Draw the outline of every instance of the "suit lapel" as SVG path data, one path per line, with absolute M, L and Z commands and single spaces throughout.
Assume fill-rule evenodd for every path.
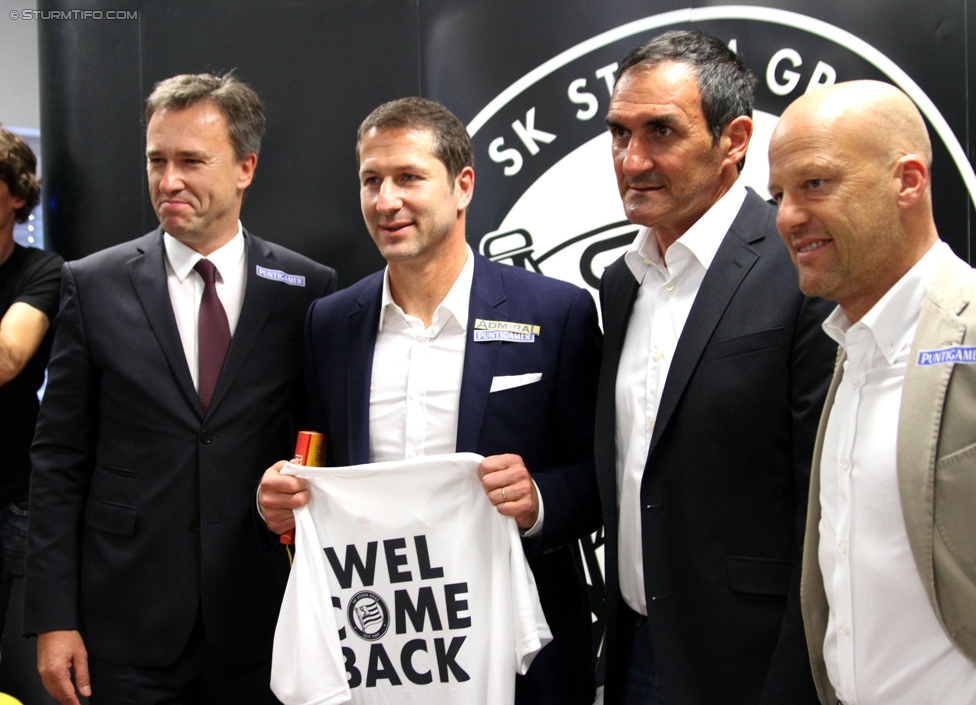
M 800 593 L 804 616 L 805 632 L 815 684 L 822 699 L 826 702 L 836 701 L 836 696 L 832 691 L 829 695 L 823 691 L 824 684 L 829 684 L 823 653 L 823 647 L 829 614 L 829 609 L 819 561 L 819 555 L 821 506 L 820 499 L 821 478 L 820 469 L 824 438 L 829 417 L 843 374 L 843 367 L 846 357 L 843 347 L 839 345 L 833 374 L 819 422 L 811 466 L 807 502 L 806 530 L 804 536 Z
M 369 406 L 372 364 L 378 328 L 385 270 L 375 277 L 375 286 L 368 287 L 356 301 L 348 317 L 347 355 L 345 374 L 346 379 L 347 447 L 346 451 L 349 464 L 361 464 L 369 462 Z
M 765 223 L 756 223 L 749 200 L 759 197 L 749 192 L 740 211 L 722 242 L 703 280 L 677 344 L 674 357 L 663 390 L 648 455 L 650 456 L 676 408 L 709 340 L 713 334 L 737 289 L 759 258 L 759 254 L 751 245 L 764 239 Z
M 460 392 L 456 452 L 477 452 L 478 442 L 495 368 L 495 362 L 502 345 L 500 341 L 473 343 L 473 326 L 476 318 L 493 319 L 504 319 L 505 291 L 496 265 L 480 255 L 475 254 L 474 271 L 470 298 L 461 388 Z
M 257 275 L 257 265 L 269 269 L 281 269 L 271 251 L 262 239 L 249 235 L 245 229 L 246 253 L 246 277 L 245 294 L 240 316 L 208 411 L 208 417 L 217 408 L 238 375 L 244 363 L 252 353 L 260 337 L 260 333 L 284 285 Z
M 138 244 L 141 254 L 128 261 L 126 266 L 134 289 L 144 313 L 174 376 L 182 392 L 192 407 L 202 416 L 202 409 L 189 369 L 173 310 L 167 283 L 165 256 L 161 229 L 143 237 Z
M 897 463 L 900 497 L 908 536 L 920 575 L 932 603 L 936 605 L 933 551 L 935 470 L 938 448 L 933 439 L 939 438 L 946 396 L 954 364 L 939 364 L 919 367 L 916 363 L 920 350 L 942 348 L 963 344 L 966 333 L 966 324 L 958 315 L 970 303 L 956 271 L 957 265 L 968 274 L 969 267 L 954 256 L 947 255 L 922 306 L 910 355 L 903 389 L 897 439 Z
M 638 291 L 638 283 L 621 257 L 605 271 L 601 283 L 601 307 L 605 337 L 598 389 L 597 410 L 595 417 L 594 452 L 597 458 L 598 480 L 601 484 L 601 493 L 604 504 L 604 517 L 607 533 L 615 535 L 617 522 L 616 500 L 618 489 L 615 469 L 616 465 L 616 380 L 622 349 Z
M 618 266 L 607 272 L 604 279 L 606 300 L 603 304 L 602 309 L 605 334 L 603 368 L 611 373 L 614 378 L 606 381 L 611 385 L 607 388 L 613 388 L 627 329 L 639 288 L 639 284 L 621 258 Z

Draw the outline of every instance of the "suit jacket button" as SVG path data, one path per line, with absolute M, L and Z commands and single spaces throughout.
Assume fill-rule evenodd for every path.
M 207 444 L 211 443 L 214 439 L 215 435 L 207 430 L 203 430 L 200 434 L 200 440 L 203 444 Z

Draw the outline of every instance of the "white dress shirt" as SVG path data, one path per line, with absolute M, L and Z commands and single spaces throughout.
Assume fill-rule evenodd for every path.
M 896 461 L 897 430 L 904 380 L 921 305 L 948 247 L 940 241 L 853 326 L 839 307 L 825 321 L 822 328 L 845 349 L 847 357 L 825 432 L 821 464 L 821 507 L 819 559 L 830 608 L 824 649 L 827 671 L 839 699 L 847 705 L 962 705 L 976 703 L 976 667 L 952 644 L 939 625 L 920 578 L 910 548 L 900 500 Z
M 187 362 L 194 385 L 198 390 L 198 321 L 199 309 L 205 285 L 202 276 L 193 269 L 196 263 L 204 257 L 169 234 L 163 233 L 168 290 Z M 240 315 L 245 292 L 247 257 L 241 224 L 238 220 L 238 231 L 234 238 L 205 258 L 213 263 L 217 271 L 216 280 L 216 291 L 227 316 L 230 332 L 233 337 Z
M 379 326 L 374 350 L 370 391 L 369 418 L 369 462 L 383 462 L 410 459 L 420 456 L 455 453 L 459 402 L 467 328 L 469 302 L 475 260 L 468 247 L 468 256 L 460 273 L 445 298 L 436 308 L 431 326 L 427 329 L 419 318 L 406 314 L 394 301 L 390 291 L 388 270 L 384 275 Z
M 465 265 L 443 301 L 436 308 L 431 326 L 425 329 L 421 319 L 407 314 L 394 302 L 390 291 L 388 270 L 384 275 L 379 328 L 374 349 L 369 408 L 369 462 L 388 462 L 430 455 L 451 454 L 456 452 L 460 389 L 462 380 L 470 295 L 473 281 L 474 257 L 469 245 Z M 536 484 L 540 511 L 535 524 L 521 534 L 530 538 L 541 532 L 544 518 L 543 500 Z
M 639 285 L 618 365 L 615 392 L 616 416 L 616 469 L 619 515 L 619 578 L 621 595 L 633 611 L 646 615 L 640 517 L 640 487 L 661 396 L 678 341 L 707 270 L 744 201 L 747 192 L 743 186 L 735 185 L 662 255 L 652 229 L 643 228 L 626 254 L 625 261 Z

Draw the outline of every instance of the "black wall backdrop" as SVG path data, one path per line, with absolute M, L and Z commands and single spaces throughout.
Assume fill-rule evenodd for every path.
M 696 27 L 734 43 L 759 79 L 755 138 L 743 178 L 762 193 L 766 176 L 765 142 L 779 112 L 795 97 L 817 85 L 856 78 L 876 78 L 898 84 L 916 100 L 928 120 L 935 149 L 934 190 L 939 233 L 962 256 L 972 261 L 974 175 L 973 147 L 976 41 L 974 3 L 963 0 L 782 1 L 727 5 L 718 2 L 542 0 L 328 0 L 167 2 L 98 0 L 85 4 L 92 11 L 127 10 L 128 20 L 53 19 L 77 7 L 76 0 L 49 0 L 37 6 L 51 18 L 39 21 L 46 235 L 53 248 L 72 259 L 144 233 L 157 225 L 148 198 L 144 167 L 143 101 L 156 81 L 178 73 L 235 70 L 265 101 L 269 125 L 254 184 L 247 195 L 242 220 L 250 230 L 338 268 L 344 286 L 383 266 L 360 219 L 354 148 L 356 126 L 375 105 L 395 97 L 420 94 L 443 102 L 467 124 L 475 139 L 477 184 L 468 229 L 471 246 L 491 256 L 590 286 L 633 233 L 617 201 L 604 122 L 613 65 L 630 47 L 669 28 Z
M 469 244 L 488 256 L 595 288 L 603 268 L 632 240 L 636 229 L 622 218 L 604 124 L 614 63 L 635 45 L 667 29 L 696 27 L 734 44 L 758 78 L 754 137 L 742 179 L 765 196 L 767 140 L 778 116 L 793 98 L 819 85 L 859 78 L 883 79 L 901 87 L 917 102 L 928 122 L 935 152 L 934 199 L 939 233 L 959 255 L 973 262 L 973 204 L 976 193 L 971 135 L 976 128 L 976 0 L 822 0 L 816 3 L 785 0 L 730 4 L 668 0 L 410 0 L 205 0 L 193 3 L 152 0 L 38 0 L 45 233 L 48 244 L 70 260 L 137 236 L 158 225 L 148 199 L 145 171 L 143 103 L 156 81 L 180 73 L 223 72 L 233 68 L 265 101 L 268 127 L 254 183 L 246 196 L 242 220 L 251 231 L 338 268 L 345 287 L 384 265 L 361 223 L 354 146 L 357 124 L 381 101 L 420 94 L 444 103 L 467 124 L 475 142 L 477 186 L 468 221 Z M 601 581 L 594 548 L 600 535 L 583 545 L 591 577 L 597 636 L 602 622 Z M 31 680 L 29 701 L 45 702 L 28 655 L 17 678 Z M 78 19 L 78 4 L 104 20 Z M 5 646 L 5 671 L 18 670 Z

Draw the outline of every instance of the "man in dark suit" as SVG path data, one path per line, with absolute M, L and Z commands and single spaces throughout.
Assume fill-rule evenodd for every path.
M 268 684 L 273 630 L 289 567 L 285 551 L 265 551 L 253 495 L 264 467 L 292 447 L 301 388 L 302 323 L 310 302 L 336 288 L 333 270 L 245 232 L 238 220 L 244 193 L 253 177 L 265 120 L 258 95 L 231 76 L 183 75 L 160 82 L 146 103 L 149 192 L 161 225 L 156 231 L 64 266 L 62 296 L 45 395 L 34 446 L 24 631 L 38 634 L 38 665 L 47 689 L 62 703 L 76 703 L 75 686 L 94 703 L 274 703 Z
M 465 240 L 465 216 L 474 188 L 473 149 L 464 125 L 441 105 L 418 97 L 381 105 L 361 124 L 357 148 L 363 212 L 367 227 L 389 266 L 346 290 L 313 304 L 306 327 L 306 370 L 313 427 L 328 434 L 328 463 L 344 465 L 468 451 L 487 456 L 479 468 L 487 496 L 501 514 L 514 517 L 526 537 L 525 546 L 553 638 L 515 687 L 517 703 L 588 704 L 593 700 L 592 632 L 581 562 L 573 540 L 599 526 L 599 507 L 593 471 L 592 428 L 600 340 L 592 296 L 574 286 L 506 265 L 495 264 L 471 251 Z M 303 479 L 278 474 L 279 464 L 267 472 L 258 495 L 271 530 L 281 533 L 294 527 L 292 509 L 308 501 Z
M 775 228 L 775 209 L 736 181 L 752 134 L 752 77 L 738 56 L 718 40 L 695 31 L 668 32 L 631 51 L 618 68 L 607 118 L 620 194 L 628 220 L 643 226 L 630 250 L 604 273 L 601 290 L 606 349 L 600 376 L 595 450 L 606 535 L 607 632 L 605 702 L 690 705 L 816 703 L 805 647 L 798 595 L 806 493 L 813 439 L 834 355 L 834 347 L 819 327 L 829 306 L 801 295 L 789 256 Z

